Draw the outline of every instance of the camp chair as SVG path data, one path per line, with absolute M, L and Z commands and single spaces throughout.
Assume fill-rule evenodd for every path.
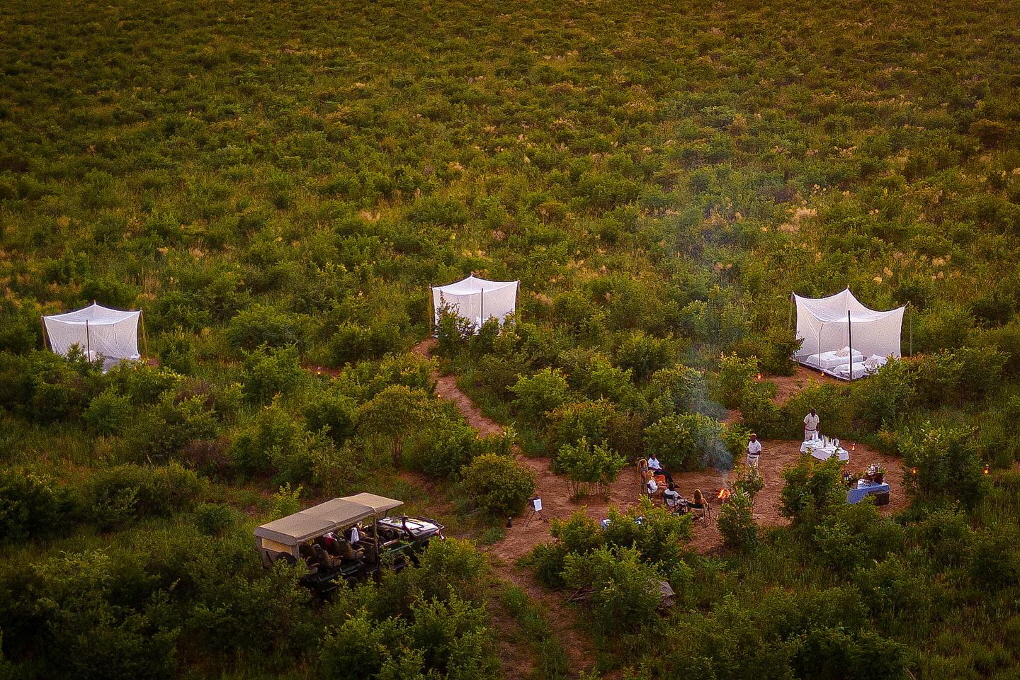
M 703 507 L 699 508 L 694 506 L 690 506 L 690 511 L 695 519 L 699 518 L 705 520 L 709 519 L 712 515 L 711 510 L 711 506 L 707 497 L 703 501 Z
M 685 511 L 686 506 L 686 502 L 678 493 L 674 492 L 670 493 L 668 491 L 663 493 L 663 497 L 666 508 L 673 513 L 681 513 Z

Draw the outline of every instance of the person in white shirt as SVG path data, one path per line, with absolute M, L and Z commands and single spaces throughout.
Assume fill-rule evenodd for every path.
M 663 469 L 661 463 L 653 453 L 647 460 L 647 465 L 649 469 L 653 471 L 653 474 L 658 472 Z
M 804 437 L 805 441 L 817 439 L 818 435 L 818 427 L 820 420 L 814 408 L 811 408 L 809 412 L 804 419 Z
M 751 467 L 758 467 L 759 458 L 762 450 L 762 446 L 755 433 L 751 433 L 747 447 L 747 464 Z

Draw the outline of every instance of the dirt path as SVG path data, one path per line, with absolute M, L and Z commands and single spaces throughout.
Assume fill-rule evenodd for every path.
M 516 451 L 515 457 L 534 473 L 536 484 L 536 495 L 544 499 L 543 519 L 536 518 L 524 525 L 525 519 L 517 518 L 507 531 L 504 539 L 482 549 L 491 556 L 496 575 L 502 580 L 513 584 L 524 590 L 534 602 L 540 603 L 570 660 L 572 669 L 587 669 L 596 657 L 590 637 L 580 634 L 580 625 L 574 610 L 566 605 L 561 594 L 550 592 L 540 586 L 529 571 L 518 566 L 517 560 L 530 552 L 535 545 L 552 540 L 549 520 L 568 517 L 576 508 L 567 506 L 564 500 L 568 494 L 566 480 L 552 473 L 550 459 L 528 458 Z M 444 376 L 434 373 L 437 395 L 453 402 L 472 427 L 482 434 L 497 434 L 503 431 L 502 427 L 483 413 L 466 394 L 459 389 L 453 376 Z M 411 349 L 414 354 L 428 358 L 436 343 L 435 338 L 429 338 Z

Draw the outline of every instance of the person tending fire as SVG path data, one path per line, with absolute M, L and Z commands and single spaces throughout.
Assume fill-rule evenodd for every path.
M 755 433 L 751 433 L 749 439 L 747 446 L 747 463 L 750 467 L 757 468 L 760 456 L 762 450 L 762 446 Z

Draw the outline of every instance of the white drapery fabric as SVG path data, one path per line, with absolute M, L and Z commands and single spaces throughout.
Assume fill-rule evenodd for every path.
M 470 276 L 460 281 L 447 285 L 432 288 L 435 320 L 438 324 L 441 309 L 445 306 L 457 315 L 471 322 L 477 327 L 490 318 L 496 318 L 501 325 L 511 313 L 515 313 L 519 281 L 502 282 L 490 281 Z
M 880 357 L 901 357 L 900 343 L 904 306 L 888 311 L 878 311 L 867 308 L 847 289 L 834 295 L 818 299 L 806 298 L 794 295 L 797 312 L 797 339 L 802 339 L 803 343 L 796 355 L 797 360 L 831 351 L 836 353 L 848 347 L 854 354 L 858 352 L 865 357 L 876 355 Z
M 80 310 L 58 315 L 44 316 L 44 322 L 51 349 L 56 353 L 66 356 L 71 347 L 76 344 L 93 360 L 101 356 L 110 359 L 139 359 L 137 336 L 140 311 L 125 311 L 106 308 L 95 303 L 90 306 Z

